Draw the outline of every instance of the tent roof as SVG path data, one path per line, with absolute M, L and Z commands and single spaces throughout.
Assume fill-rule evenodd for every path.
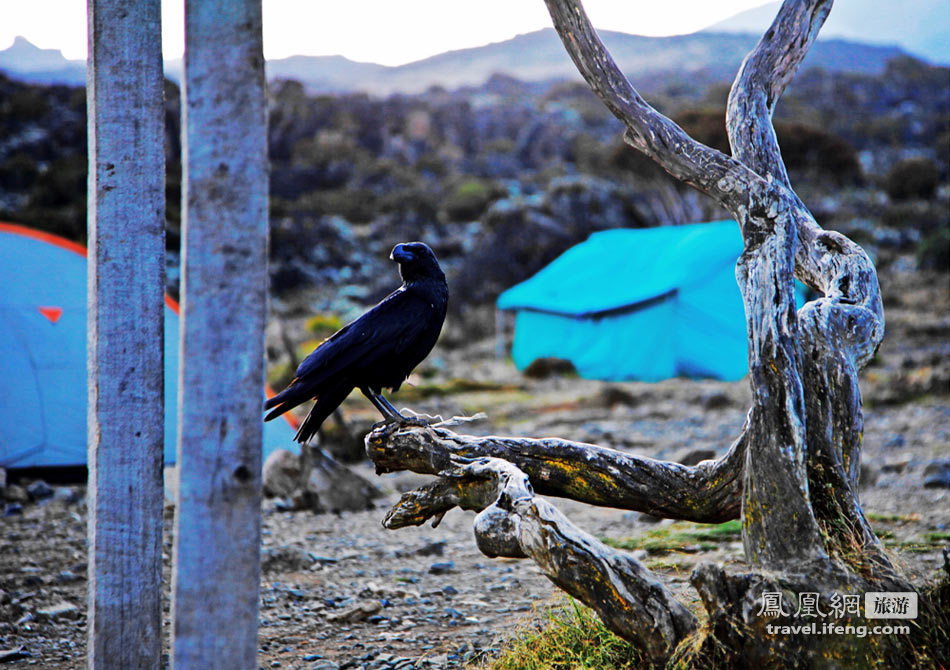
M 52 234 L 13 224 L 0 223 L 0 350 L 4 351 L 0 361 L 0 467 L 23 467 L 86 464 L 86 415 L 87 393 L 86 362 L 86 248 Z M 178 342 L 178 304 L 166 295 L 165 324 L 165 461 L 173 462 L 176 454 Z M 275 420 L 264 425 L 264 457 L 275 448 L 295 448 L 291 423 Z
M 497 302 L 499 309 L 525 309 L 574 316 L 594 315 L 661 299 L 674 291 L 699 282 L 727 266 L 732 266 L 744 247 L 736 221 L 725 220 L 705 223 L 642 229 L 615 229 L 592 234 L 586 241 L 571 248 L 532 277 L 502 293 Z

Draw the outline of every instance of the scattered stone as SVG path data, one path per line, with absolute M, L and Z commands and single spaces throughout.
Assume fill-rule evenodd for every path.
M 351 606 L 344 609 L 339 612 L 332 613 L 327 616 L 328 621 L 334 622 L 353 623 L 364 621 L 382 609 L 382 603 L 377 600 L 363 600 Z
M 923 484 L 925 488 L 950 488 L 950 459 L 938 459 L 930 462 L 925 468 L 923 472 Z
M 862 462 L 860 465 L 859 478 L 859 488 L 867 488 L 875 486 L 878 480 L 879 474 L 878 469 L 871 464 Z
M 78 491 L 70 487 L 55 487 L 52 498 L 53 500 L 68 505 L 74 504 L 79 502 L 82 496 Z
M 442 556 L 446 546 L 446 541 L 434 541 L 426 544 L 418 549 L 417 548 L 416 554 L 423 556 Z
M 448 573 L 454 570 L 456 564 L 452 561 L 448 561 L 444 562 L 437 562 L 432 564 L 429 569 L 429 573 L 439 575 Z
M 383 494 L 370 482 L 337 461 L 321 448 L 305 447 L 302 459 L 302 468 L 306 475 L 303 491 L 311 509 L 318 511 L 340 512 L 345 511 L 359 511 L 372 508 L 374 499 L 379 497 Z
M 56 578 L 59 583 L 72 583 L 80 580 L 83 578 L 70 570 L 63 570 L 57 574 L 57 578 Z
M 336 558 L 318 555 L 311 552 L 307 555 L 316 563 L 324 565 L 335 564 L 338 560 Z
M 276 498 L 271 501 L 272 510 L 278 512 L 285 512 L 294 511 L 296 508 L 294 502 L 288 498 Z
M 5 468 L 0 468 L 0 493 L 6 488 L 7 484 L 7 474 Z
M 37 611 L 36 616 L 39 621 L 54 621 L 62 619 L 75 619 L 79 618 L 80 614 L 79 608 L 75 605 L 64 601 L 47 608 L 42 609 Z
M 0 663 L 12 662 L 13 661 L 32 658 L 32 654 L 24 647 L 20 647 L 16 649 L 0 650 Z
M 641 513 L 637 516 L 637 520 L 641 522 L 653 524 L 661 522 L 663 519 L 659 517 L 646 513 Z
M 553 357 L 546 357 L 536 359 L 524 369 L 523 374 L 527 377 L 534 379 L 545 379 L 552 376 L 573 375 L 577 374 L 576 368 L 571 361 Z
M 16 484 L 10 484 L 4 489 L 3 494 L 4 499 L 10 502 L 21 503 L 28 502 L 30 499 L 26 489 Z
M 714 392 L 703 397 L 702 402 L 703 407 L 708 410 L 715 410 L 724 409 L 733 406 L 734 404 L 733 400 L 726 394 L 721 392 Z
M 300 487 L 301 479 L 301 471 L 300 456 L 286 449 L 277 449 L 268 456 L 262 468 L 262 482 L 265 495 L 282 498 L 289 498 Z
M 689 466 L 694 466 L 705 460 L 711 460 L 716 458 L 716 453 L 713 449 L 703 448 L 697 448 L 695 449 L 687 450 L 676 456 L 674 460 L 679 463 Z
M 895 449 L 904 447 L 906 445 L 906 441 L 905 437 L 901 434 L 892 434 L 883 444 L 883 448 L 888 449 Z
M 627 390 L 619 386 L 613 385 L 604 385 L 593 400 L 597 404 L 609 408 L 620 405 L 631 407 L 636 407 L 639 403 L 639 399 Z
M 26 490 L 29 497 L 32 501 L 37 501 L 52 497 L 55 494 L 54 489 L 42 480 L 37 480 L 28 485 Z
M 286 545 L 274 547 L 267 547 L 261 550 L 261 572 L 296 571 L 304 570 L 314 563 L 310 553 L 303 549 Z
M 312 670 L 340 670 L 340 666 L 334 662 L 327 660 L 319 662 L 310 669 Z
M 887 461 L 881 466 L 881 471 L 885 473 L 895 473 L 900 474 L 906 469 L 910 462 L 910 458 L 904 457 L 906 458 L 895 459 Z
M 15 502 L 11 502 L 6 505 L 4 509 L 4 516 L 8 517 L 17 515 L 21 515 L 23 511 L 22 504 Z

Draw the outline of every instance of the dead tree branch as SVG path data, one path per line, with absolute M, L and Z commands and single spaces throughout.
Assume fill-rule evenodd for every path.
M 595 505 L 634 510 L 661 517 L 707 523 L 718 523 L 737 518 L 740 510 L 742 472 L 745 460 L 746 432 L 741 435 L 722 458 L 690 466 L 640 457 L 603 447 L 553 438 L 475 437 L 458 434 L 438 425 L 427 427 L 390 425 L 373 431 L 366 438 L 367 453 L 374 462 L 378 473 L 407 469 L 422 474 L 437 474 L 449 468 L 458 458 L 469 459 L 488 457 L 507 460 L 526 474 L 539 494 L 564 497 Z
M 690 468 L 563 440 L 462 436 L 442 426 L 380 428 L 367 435 L 366 446 L 379 471 L 405 469 L 443 476 L 435 483 L 403 498 L 387 519 L 388 527 L 419 523 L 454 506 L 480 510 L 475 527 L 480 547 L 488 555 L 527 556 L 536 561 L 554 582 L 595 609 L 613 630 L 664 657 L 696 624 L 643 567 L 574 529 L 553 507 L 534 497 L 533 490 L 595 504 L 639 510 L 670 518 L 712 522 L 734 518 L 741 511 L 745 554 L 752 565 L 782 573 L 728 575 L 712 566 L 697 571 L 693 579 L 710 613 L 709 628 L 737 659 L 753 644 L 761 659 L 786 658 L 806 667 L 831 658 L 854 658 L 859 666 L 875 646 L 800 636 L 787 643 L 767 638 L 749 604 L 766 588 L 856 592 L 871 586 L 910 591 L 912 587 L 895 572 L 860 508 L 856 486 L 863 421 L 857 373 L 873 356 L 884 334 L 884 318 L 876 271 L 865 251 L 842 235 L 822 229 L 792 189 L 770 119 L 778 99 L 807 53 L 831 7 L 831 0 L 785 0 L 771 28 L 744 62 L 730 94 L 727 123 L 733 157 L 700 144 L 645 102 L 612 60 L 577 0 L 545 0 L 562 42 L 588 84 L 626 128 L 624 140 L 659 163 L 669 174 L 714 198 L 732 213 L 741 229 L 745 247 L 735 269 L 746 312 L 753 405 L 742 433 L 724 458 Z M 794 295 L 795 276 L 822 294 L 797 311 Z
M 651 658 L 667 658 L 681 639 L 698 627 L 696 617 L 673 597 L 651 572 L 629 554 L 609 547 L 576 527 L 553 506 L 535 496 L 529 477 L 509 462 L 495 458 L 483 458 L 463 463 L 455 457 L 457 465 L 442 473 L 437 482 L 405 494 L 387 516 L 384 524 L 388 529 L 420 524 L 433 516 L 438 517 L 455 506 L 478 512 L 473 524 L 478 547 L 486 555 L 533 559 L 552 582 L 576 598 L 590 605 L 610 629 L 641 647 Z

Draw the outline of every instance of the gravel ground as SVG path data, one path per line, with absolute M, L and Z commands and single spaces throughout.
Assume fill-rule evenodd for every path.
M 278 511 L 274 500 L 264 503 L 259 663 L 262 668 L 452 668 L 500 645 L 508 634 L 536 618 L 536 610 L 556 601 L 555 590 L 531 562 L 484 558 L 475 547 L 471 530 L 472 514 L 454 510 L 438 526 L 386 531 L 380 525 L 386 506 L 396 500 L 400 491 L 419 483 L 420 476 L 402 473 L 374 479 L 388 494 L 374 510 L 336 515 Z M 885 283 L 889 337 L 864 376 L 863 387 L 867 406 L 862 501 L 875 527 L 900 555 L 906 571 L 917 582 L 933 579 L 939 571 L 950 518 L 950 488 L 923 486 L 932 461 L 950 458 L 950 296 L 945 275 L 906 275 Z M 740 429 L 750 400 L 747 384 L 672 380 L 658 384 L 607 384 L 568 377 L 528 380 L 491 355 L 491 341 L 459 351 L 434 353 L 439 369 L 434 384 L 458 377 L 494 383 L 496 389 L 438 395 L 411 405 L 422 412 L 449 414 L 488 412 L 491 423 L 472 425 L 472 432 L 559 436 L 601 444 L 659 458 L 680 459 L 706 452 L 723 453 Z M 82 486 L 56 488 L 41 500 L 8 500 L 0 531 L 0 663 L 8 667 L 77 668 L 85 667 L 86 511 Z M 622 540 L 646 533 L 690 529 L 693 525 L 646 519 L 637 513 L 554 500 L 570 519 L 596 536 Z M 698 598 L 687 583 L 690 570 L 699 561 L 742 562 L 741 543 L 729 537 L 714 544 L 639 555 L 689 602 Z M 373 419 L 364 402 L 353 397 L 344 408 L 354 426 Z M 166 507 L 166 585 L 169 581 L 173 506 Z M 373 479 L 368 463 L 356 468 Z

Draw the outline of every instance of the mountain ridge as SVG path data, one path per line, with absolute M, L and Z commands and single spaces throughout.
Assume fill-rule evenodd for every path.
M 914 56 L 938 65 L 950 65 L 950 9 L 945 0 L 906 0 L 899 4 L 890 0 L 838 0 L 822 28 L 821 38 L 838 38 L 870 44 L 898 46 Z M 708 27 L 703 31 L 718 32 L 761 34 L 766 30 L 777 13 L 780 3 L 774 2 L 739 13 Z
M 480 86 L 495 74 L 503 74 L 527 82 L 551 81 L 560 79 L 579 80 L 580 76 L 552 27 L 491 44 L 446 52 L 400 66 L 390 66 L 354 61 L 342 56 L 297 56 L 266 61 L 267 77 L 271 80 L 297 79 L 313 93 L 337 93 L 364 92 L 375 95 L 419 93 L 435 86 L 452 89 L 468 86 Z M 677 73 L 698 74 L 709 80 L 731 81 L 742 60 L 759 38 L 755 34 L 702 32 L 667 37 L 649 37 L 602 30 L 600 35 L 620 67 L 634 80 Z M 66 60 L 59 51 L 36 47 L 19 36 L 10 48 L 0 51 L 0 68 L 10 76 L 35 83 L 85 85 L 85 62 Z M 871 74 L 881 72 L 889 59 L 906 54 L 900 47 L 874 45 L 835 39 L 823 39 L 816 42 L 804 63 L 804 67 L 821 67 L 830 71 L 849 71 Z M 165 62 L 166 75 L 180 82 L 181 59 Z

